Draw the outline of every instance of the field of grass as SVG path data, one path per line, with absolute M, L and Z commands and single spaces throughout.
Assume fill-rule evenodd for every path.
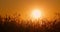
M 38 20 L 37 22 L 33 22 L 30 20 L 25 20 L 27 21 L 23 20 L 18 20 L 14 18 L 8 17 L 2 18 L 0 15 L 0 32 L 60 32 L 60 19 L 57 19 L 53 21 L 51 21 L 45 20 L 47 21 L 43 20 L 42 21 L 42 23 L 40 23 L 41 21 Z

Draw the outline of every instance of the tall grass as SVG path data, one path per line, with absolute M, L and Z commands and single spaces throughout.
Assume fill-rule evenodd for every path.
M 15 18 L 11 18 L 10 16 L 6 17 L 4 17 L 4 18 L 0 16 L 0 32 L 60 32 L 60 19 L 55 19 L 54 21 L 50 21 L 46 20 L 47 21 L 43 20 L 42 21 L 42 22 L 38 20 L 39 21 L 33 22 L 31 21 L 33 20 L 25 20 L 27 21 L 23 20 L 19 20 Z

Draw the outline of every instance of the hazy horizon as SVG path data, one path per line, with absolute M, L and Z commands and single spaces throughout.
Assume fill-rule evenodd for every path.
M 41 10 L 44 15 L 44 17 L 48 17 L 53 18 L 55 15 L 55 13 L 60 13 L 60 4 L 59 0 L 47 0 L 49 1 L 45 0 L 0 0 L 0 14 L 3 16 L 7 14 L 8 15 L 14 15 L 21 14 L 21 17 L 25 19 L 27 19 L 31 16 L 28 15 L 30 15 L 32 10 L 37 8 L 40 9 L 41 9 Z

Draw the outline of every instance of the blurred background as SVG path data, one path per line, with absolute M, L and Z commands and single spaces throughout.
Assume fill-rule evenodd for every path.
M 0 32 L 60 32 L 60 0 L 0 0 Z
M 41 10 L 43 15 L 44 15 L 44 18 L 52 18 L 56 16 L 58 16 L 54 14 L 59 13 L 60 15 L 60 0 L 0 0 L 0 14 L 3 16 L 7 15 L 5 14 L 12 16 L 10 15 L 15 15 L 20 14 L 21 16 L 21 18 L 25 19 L 25 20 L 29 18 L 30 16 L 31 18 L 30 14 L 31 14 L 33 9 L 40 9 Z

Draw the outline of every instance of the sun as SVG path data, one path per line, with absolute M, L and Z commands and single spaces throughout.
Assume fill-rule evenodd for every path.
M 33 10 L 31 15 L 33 16 L 30 16 L 34 19 L 37 19 L 41 17 L 41 11 L 37 9 Z

